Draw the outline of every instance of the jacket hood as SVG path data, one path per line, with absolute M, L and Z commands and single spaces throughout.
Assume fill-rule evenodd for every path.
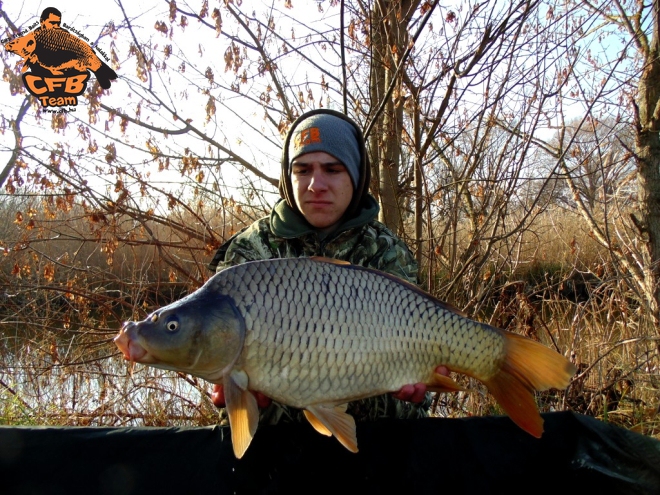
M 293 189 L 289 172 L 289 153 L 290 143 L 297 127 L 303 122 L 313 115 L 324 114 L 332 115 L 346 121 L 356 129 L 356 135 L 360 152 L 359 179 L 354 191 L 352 199 L 341 221 L 343 223 L 358 214 L 361 209 L 369 204 L 368 193 L 371 175 L 371 171 L 366 149 L 364 137 L 361 128 L 351 119 L 342 113 L 328 109 L 316 109 L 305 113 L 295 120 L 288 132 L 282 147 L 281 170 L 279 189 L 280 195 L 292 211 L 303 217 L 295 202 Z

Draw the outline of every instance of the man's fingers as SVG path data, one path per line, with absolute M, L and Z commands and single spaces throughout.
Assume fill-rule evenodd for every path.
M 397 399 L 414 403 L 420 403 L 424 400 L 427 389 L 426 384 L 422 383 L 417 383 L 415 384 L 409 384 L 402 387 L 399 391 L 392 393 L 392 396 Z M 450 372 L 446 366 L 443 365 L 436 367 L 435 372 L 444 376 L 449 376 Z
M 442 366 L 438 366 L 435 370 L 436 373 L 446 376 L 449 376 L 450 372 L 448 368 L 446 366 L 440 365 Z
M 213 389 L 211 393 L 211 399 L 213 403 L 216 407 L 223 408 L 227 405 L 226 404 L 223 386 L 219 384 L 214 384 Z
M 271 403 L 272 401 L 270 398 L 259 392 L 253 392 L 257 400 L 257 404 L 259 408 L 264 408 L 268 407 Z
M 405 401 L 408 401 L 414 392 L 414 385 L 404 385 L 398 392 L 392 393 L 392 396 L 397 399 Z
M 422 383 L 414 384 L 414 389 L 413 393 L 408 401 L 415 403 L 420 403 L 424 400 L 426 392 L 426 385 Z
M 223 386 L 219 384 L 214 384 L 213 389 L 211 393 L 211 399 L 214 405 L 219 408 L 222 408 L 226 407 L 226 403 Z M 257 400 L 258 407 L 263 408 L 267 407 L 271 404 L 272 400 L 270 398 L 259 392 L 253 392 Z
M 418 383 L 416 384 L 411 384 L 403 386 L 398 392 L 392 394 L 394 398 L 401 400 L 416 403 L 421 403 L 424 399 L 426 392 L 426 385 L 422 383 Z

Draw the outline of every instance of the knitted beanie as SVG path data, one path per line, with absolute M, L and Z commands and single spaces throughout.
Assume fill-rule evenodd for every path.
M 290 139 L 288 151 L 289 163 L 289 174 L 291 170 L 291 162 L 301 155 L 312 152 L 325 152 L 337 159 L 345 166 L 352 180 L 353 186 L 357 188 L 360 178 L 361 155 L 356 128 L 344 119 L 329 114 L 319 113 L 311 116 L 300 123 L 295 129 L 294 134 Z

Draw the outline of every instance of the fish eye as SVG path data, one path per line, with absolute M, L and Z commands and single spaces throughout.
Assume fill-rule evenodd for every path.
M 171 332 L 174 332 L 178 330 L 179 326 L 179 322 L 176 320 L 171 320 L 166 323 L 166 329 Z

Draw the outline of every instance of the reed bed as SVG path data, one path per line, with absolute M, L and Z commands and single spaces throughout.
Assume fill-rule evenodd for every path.
M 40 243 L 38 237 L 22 240 L 6 226 L 2 239 L 3 254 L 0 258 L 0 393 L 0 423 L 6 425 L 69 425 L 124 426 L 206 425 L 227 421 L 210 401 L 211 385 L 193 377 L 136 365 L 132 371 L 122 359 L 112 341 L 124 319 L 142 318 L 154 309 L 184 296 L 212 274 L 204 267 L 213 254 L 201 241 L 167 248 L 167 254 L 145 243 L 113 242 L 108 232 L 100 232 L 95 241 L 76 239 L 89 225 L 72 225 L 69 218 L 59 224 L 51 219 L 39 239 L 59 239 Z M 624 278 L 609 267 L 606 254 L 580 232 L 578 220 L 564 216 L 560 230 L 549 216 L 531 237 L 535 241 L 523 243 L 516 260 L 502 266 L 500 252 L 494 252 L 492 265 L 501 267 L 497 274 L 488 267 L 469 275 L 473 280 L 450 293 L 449 301 L 461 307 L 471 300 L 475 318 L 540 341 L 570 358 L 579 369 L 568 390 L 538 393 L 540 411 L 576 411 L 660 439 L 660 366 L 658 333 Z M 432 414 L 444 417 L 476 416 L 502 413 L 489 395 L 475 380 L 460 377 L 472 392 L 440 395 L 435 397 Z M 437 296 L 444 299 L 443 268 L 439 263 L 434 269 Z M 186 271 L 174 271 L 168 259 L 175 259 Z M 167 237 L 167 226 L 159 225 L 161 239 Z M 474 303 L 474 289 L 481 297 Z M 112 246 L 110 263 L 108 244 Z

